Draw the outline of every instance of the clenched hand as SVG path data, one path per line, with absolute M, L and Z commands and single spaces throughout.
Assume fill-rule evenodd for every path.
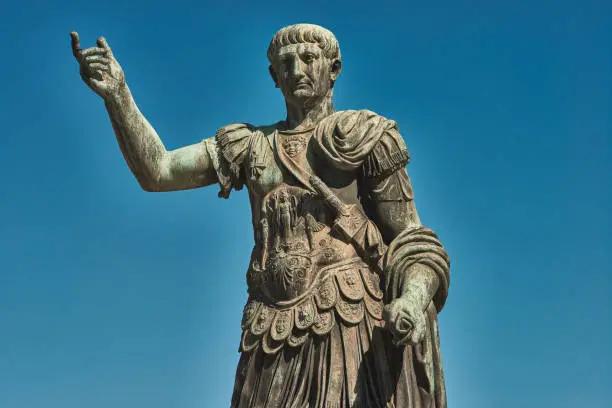
M 97 47 L 93 47 L 83 50 L 80 46 L 79 37 L 77 32 L 70 32 L 73 54 L 79 63 L 80 67 L 80 74 L 83 80 L 93 91 L 106 100 L 117 94 L 125 85 L 125 76 L 121 67 L 115 58 L 107 42 L 103 37 L 99 37 L 97 41 Z
M 392 334 L 395 345 L 400 346 L 412 344 L 416 345 L 422 341 L 425 335 L 426 329 L 426 321 L 424 312 L 418 302 L 413 301 L 405 295 L 396 299 L 386 306 L 383 311 L 383 317 L 389 330 Z

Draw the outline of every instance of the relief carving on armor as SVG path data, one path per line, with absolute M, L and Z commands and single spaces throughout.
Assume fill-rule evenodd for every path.
M 315 299 L 319 308 L 322 310 L 327 310 L 332 308 L 336 303 L 338 295 L 336 286 L 330 278 L 321 284 L 318 289 L 315 293 Z
M 321 313 L 317 315 L 315 322 L 313 326 L 313 332 L 318 335 L 323 335 L 328 333 L 332 328 L 334 324 L 334 317 L 333 312 L 329 311 L 327 312 Z
M 308 328 L 314 323 L 315 319 L 316 311 L 313 300 L 310 296 L 307 300 L 298 305 L 295 310 L 296 311 L 295 322 L 296 327 L 302 330 L 304 330 Z
M 274 316 L 274 312 L 269 308 L 265 306 L 262 306 L 259 313 L 257 317 L 253 322 L 251 328 L 252 333 L 256 335 L 260 335 L 267 331 L 270 327 Z
M 292 136 L 285 135 L 281 143 L 281 146 L 287 155 L 293 158 L 297 156 L 301 152 L 302 152 L 307 145 L 307 139 L 302 135 L 290 135 Z
M 314 275 L 313 268 L 316 261 L 313 252 L 320 249 L 315 239 L 316 235 L 322 232 L 325 228 L 330 229 L 320 219 L 324 219 L 326 210 L 321 202 L 316 199 L 312 193 L 302 188 L 286 185 L 282 185 L 266 195 L 263 200 L 259 236 L 263 239 L 259 243 L 261 255 L 252 266 L 252 274 L 260 274 L 260 279 L 253 278 L 249 280 L 256 284 L 262 283 L 262 288 L 270 298 L 277 300 L 287 300 L 300 295 L 312 284 Z M 321 257 L 332 260 L 336 254 L 334 248 L 324 248 Z
M 293 327 L 293 314 L 291 310 L 287 310 L 279 311 L 276 316 L 271 332 L 271 336 L 274 340 L 278 341 L 282 341 L 286 339 L 290 334 Z
M 362 302 L 351 302 L 346 300 L 341 296 L 336 303 L 336 310 L 341 318 L 348 324 L 356 324 L 360 322 L 363 318 L 364 314 L 364 310 Z
M 336 273 L 336 278 L 340 287 L 342 294 L 348 298 L 348 299 L 356 301 L 361 300 L 364 296 L 364 288 L 358 271 L 353 268 L 347 268 Z

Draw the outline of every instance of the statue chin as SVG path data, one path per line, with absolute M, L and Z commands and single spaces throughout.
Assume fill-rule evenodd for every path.
M 303 100 L 307 100 L 312 98 L 316 96 L 313 90 L 309 88 L 303 88 L 301 89 L 297 89 L 293 91 L 292 96 L 293 97 L 297 99 Z

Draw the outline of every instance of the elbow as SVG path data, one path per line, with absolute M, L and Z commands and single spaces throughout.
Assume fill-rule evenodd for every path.
M 148 192 L 161 192 L 165 191 L 162 181 L 160 177 L 143 177 L 141 176 L 136 178 L 142 190 Z
M 144 191 L 151 192 L 160 192 L 167 191 L 168 179 L 168 175 L 163 173 L 164 166 L 159 165 L 152 168 L 148 169 L 135 175 L 140 186 Z
M 157 186 L 153 183 L 148 182 L 144 180 L 139 179 L 138 182 L 142 190 L 148 192 L 156 192 L 160 191 L 159 187 Z
M 140 186 L 143 191 L 150 192 L 157 192 L 162 191 L 158 188 L 157 188 L 154 186 L 147 184 L 140 183 Z
M 140 182 L 139 180 L 139 184 L 141 188 L 141 189 L 147 192 L 165 192 L 172 191 L 172 189 L 167 183 L 155 182 Z
M 157 161 L 156 166 L 151 166 L 145 173 L 137 177 L 139 184 L 144 191 L 151 192 L 159 192 L 170 191 L 171 176 L 168 163 L 170 159 L 166 153 L 165 155 Z

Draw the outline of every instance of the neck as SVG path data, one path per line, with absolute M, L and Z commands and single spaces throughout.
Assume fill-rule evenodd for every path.
M 295 130 L 300 130 L 313 127 L 324 118 L 335 112 L 333 105 L 333 91 L 331 88 L 325 97 L 303 103 L 292 103 L 286 99 L 287 119 L 286 121 L 288 129 Z

